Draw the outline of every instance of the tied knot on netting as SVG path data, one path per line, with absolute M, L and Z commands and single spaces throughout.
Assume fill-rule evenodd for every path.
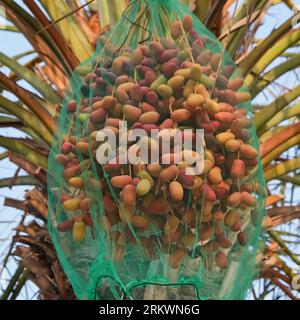
M 134 21 L 128 17 L 128 13 L 132 7 L 132 6 L 136 4 L 139 0 L 135 0 L 130 2 L 130 3 L 126 9 L 122 14 L 122 19 L 123 19 L 131 24 L 131 25 L 123 41 L 119 47 L 114 53 L 110 64 L 109 66 L 110 68 L 112 64 L 117 55 L 118 55 L 126 43 L 130 34 L 132 31 L 134 27 L 136 27 L 147 33 L 147 36 L 143 39 L 137 43 L 142 44 L 148 41 L 152 37 L 152 33 L 150 29 L 148 28 L 149 22 L 149 17 L 147 14 L 149 7 L 148 1 L 144 1 L 145 3 L 145 7 L 140 15 L 139 13 L 137 17 Z M 145 16 L 145 20 L 142 25 L 140 22 Z

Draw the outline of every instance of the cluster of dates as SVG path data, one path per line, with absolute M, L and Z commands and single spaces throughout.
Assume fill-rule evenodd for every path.
M 77 72 L 84 80 L 81 86 L 81 101 L 71 100 L 67 106 L 67 111 L 72 119 L 72 127 L 64 140 L 56 159 L 63 167 L 64 192 L 61 196 L 61 203 L 67 218 L 62 221 L 58 218 L 57 229 L 61 232 L 73 232 L 74 241 L 81 242 L 88 237 L 93 237 L 96 223 L 106 232 L 113 244 L 112 257 L 116 262 L 121 261 L 128 252 L 128 245 L 140 245 L 147 260 L 157 259 L 158 254 L 169 253 L 170 265 L 174 268 L 178 268 L 183 259 L 197 248 L 204 254 L 211 256 L 210 264 L 222 268 L 228 267 L 228 250 L 235 245 L 247 245 L 246 227 L 251 211 L 257 204 L 256 185 L 251 182 L 251 172 L 258 162 L 258 152 L 251 144 L 251 123 L 246 110 L 237 106 L 251 99 L 249 93 L 239 91 L 244 82 L 240 77 L 233 78 L 234 66 L 222 64 L 222 55 L 209 50 L 209 39 L 200 36 L 194 31 L 192 17 L 186 16 L 183 20 L 173 22 L 169 37 L 153 40 L 147 44 L 140 44 L 134 49 L 125 46 L 111 62 L 117 48 L 103 39 L 103 55 L 110 58 L 95 62 L 93 66 L 78 67 Z M 169 154 L 160 154 L 160 160 L 168 158 L 169 162 L 122 164 L 117 161 L 101 165 L 96 160 L 97 148 L 104 142 L 96 141 L 99 130 L 110 128 L 118 137 L 121 120 L 127 121 L 129 130 L 136 128 L 144 129 L 150 135 L 146 141 L 149 147 L 162 149 L 158 142 L 151 141 L 150 130 L 171 131 L 177 129 L 184 133 L 184 129 L 203 129 L 205 142 L 203 170 L 195 175 L 189 175 L 185 169 L 191 165 L 186 158 L 195 153 L 196 149 L 182 151 L 180 161 L 176 161 L 178 154 L 172 145 Z M 98 193 L 102 192 L 105 215 L 99 214 L 97 220 L 92 219 L 90 212 L 94 204 L 88 187 Z M 89 173 L 92 161 L 96 163 L 98 178 Z M 76 134 L 78 123 L 83 127 L 81 134 Z M 129 148 L 135 143 L 129 141 Z

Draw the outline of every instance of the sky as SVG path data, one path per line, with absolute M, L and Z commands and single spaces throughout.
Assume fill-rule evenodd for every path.
M 1 262 L 7 250 L 10 240 L 12 229 L 17 225 L 20 218 L 20 212 L 11 208 L 5 207 L 3 205 L 3 201 L 5 197 L 12 197 L 16 199 L 23 199 L 25 190 L 29 188 L 25 187 L 14 187 L 12 190 L 5 188 L 0 189 L 0 293 L 1 291 L 1 287 L 6 287 L 8 275 L 7 272 L 13 272 L 15 265 L 12 258 L 11 259 L 7 270 L 1 270 Z M 2 52 L 9 56 L 13 56 L 32 49 L 24 37 L 12 32 L 0 31 L 0 52 Z M 259 30 L 257 35 L 258 39 L 262 39 L 268 35 L 275 28 L 290 17 L 291 11 L 283 4 L 279 4 L 270 11 L 269 12 L 263 25 Z M 14 175 L 16 168 L 14 165 L 7 160 L 0 161 L 0 179 Z M 254 102 L 258 104 L 265 104 L 271 102 L 273 99 L 272 93 L 258 96 Z M 17 130 L 0 129 L 0 135 L 5 136 L 24 136 L 24 134 Z M 28 290 L 23 290 L 20 298 L 29 299 L 34 295 L 35 289 L 33 284 L 29 284 Z M 279 81 L 285 85 L 292 87 L 298 80 L 296 76 L 284 77 Z M 33 56 L 28 56 L 19 60 L 19 61 L 24 63 L 29 60 Z M 1 71 L 6 73 L 10 70 L 1 67 Z M 295 3 L 300 6 L 300 0 L 296 0 Z M 12 96 L 4 94 L 8 97 L 14 99 Z M 17 2 L 22 5 L 22 1 L 18 0 Z M 272 68 L 275 64 L 274 63 L 268 68 Z M 0 154 L 3 150 L 0 147 Z M 300 192 L 299 194 L 299 202 L 300 200 Z M 27 84 L 24 85 L 28 88 Z

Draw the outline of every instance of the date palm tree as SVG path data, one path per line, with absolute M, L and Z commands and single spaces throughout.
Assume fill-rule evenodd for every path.
M 23 201 L 14 199 L 14 193 L 4 201 L 4 205 L 21 210 L 19 226 L 13 230 L 10 246 L 5 252 L 1 264 L 3 270 L 13 258 L 16 263 L 16 268 L 1 293 L 2 299 L 17 299 L 30 280 L 37 286 L 40 299 L 75 299 L 72 289 L 61 268 L 46 228 L 47 214 L 47 159 L 63 98 L 71 74 L 78 64 L 90 57 L 94 51 L 98 37 L 115 24 L 130 1 L 120 0 L 95 0 L 82 2 L 78 0 L 44 0 L 32 1 L 0 0 L 0 6 L 5 10 L 7 25 L 2 27 L 0 33 L 9 32 L 17 33 L 31 44 L 32 50 L 28 52 L 20 52 L 14 56 L 8 56 L 0 51 L 0 129 L 14 128 L 25 133 L 25 138 L 0 135 L 0 145 L 4 150 L 0 155 L 0 161 L 7 158 L 19 168 L 14 175 L 0 180 L 0 188 L 19 186 L 30 186 Z M 296 51 L 300 43 L 300 30 L 297 26 L 297 14 L 292 0 L 182 0 L 219 39 L 239 67 L 251 91 L 255 111 L 254 120 L 261 145 L 261 153 L 268 190 L 267 213 L 264 223 L 265 237 L 265 250 L 260 250 L 256 259 L 261 271 L 253 285 L 252 298 L 259 299 L 271 298 L 276 299 L 286 298 L 297 299 L 299 292 L 293 284 L 300 261 L 297 246 L 300 236 L 297 224 L 300 216 L 297 194 L 300 184 L 299 170 L 300 166 L 299 145 L 300 140 L 299 105 L 300 88 L 297 70 L 300 63 L 300 54 Z M 278 24 L 274 30 L 267 26 L 268 16 L 279 6 L 289 11 L 290 17 Z M 257 37 L 264 26 L 268 31 L 261 40 Z M 27 56 L 31 57 L 24 65 L 20 59 Z M 21 169 L 25 171 L 26 175 L 18 175 Z M 4 73 L 4 66 L 11 71 Z M 28 216 L 32 217 L 28 223 Z

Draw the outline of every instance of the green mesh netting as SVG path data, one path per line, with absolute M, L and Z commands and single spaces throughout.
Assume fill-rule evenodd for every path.
M 174 0 L 138 0 L 132 2 L 115 28 L 108 34 L 99 38 L 96 54 L 76 69 L 71 81 L 70 88 L 61 111 L 49 161 L 48 181 L 49 191 L 49 229 L 61 263 L 78 297 L 83 299 L 244 299 L 253 277 L 261 223 L 264 215 L 264 177 L 258 153 L 259 147 L 256 133 L 251 121 L 252 112 L 249 94 L 245 88 L 233 62 L 216 39 L 185 6 Z M 127 150 L 120 146 L 121 136 L 127 141 L 133 129 L 144 129 L 148 136 L 128 143 L 128 150 L 136 150 L 137 162 L 121 163 L 120 157 L 126 155 Z M 182 151 L 177 148 L 175 137 L 171 138 L 171 149 L 167 155 L 161 145 L 164 136 L 179 131 L 181 138 L 192 137 L 192 143 Z M 147 163 L 140 158 L 141 144 L 150 152 L 154 148 L 159 153 L 159 161 Z M 195 129 L 204 130 L 202 149 L 196 151 Z M 195 155 L 201 170 L 193 175 L 188 169 L 195 165 L 188 157 Z M 115 146 L 102 137 L 108 129 L 117 137 Z M 121 120 L 127 120 L 130 131 L 125 134 L 119 126 Z M 152 130 L 160 131 L 158 142 L 149 137 Z M 109 158 L 108 163 L 99 162 L 99 157 Z M 163 162 L 167 157 L 171 163 Z

